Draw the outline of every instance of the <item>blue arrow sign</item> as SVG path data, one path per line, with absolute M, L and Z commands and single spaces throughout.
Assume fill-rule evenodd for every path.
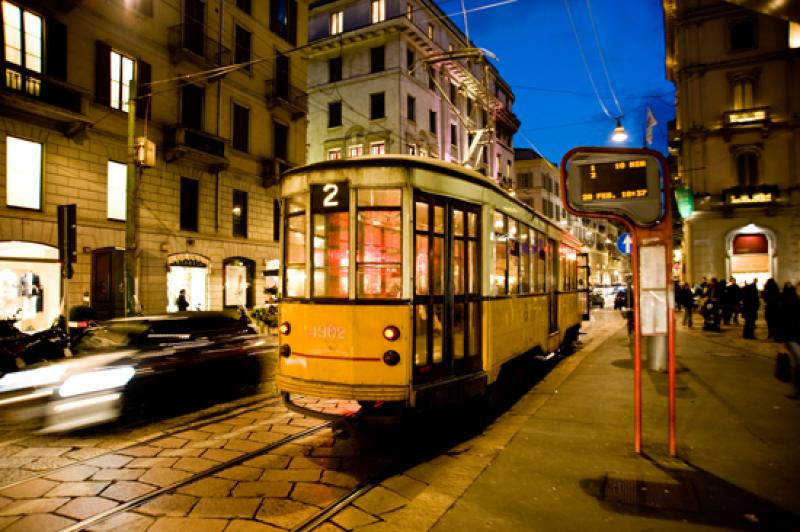
M 624 254 L 631 254 L 633 243 L 633 239 L 631 233 L 623 233 L 619 235 L 617 240 L 616 245 L 619 251 Z

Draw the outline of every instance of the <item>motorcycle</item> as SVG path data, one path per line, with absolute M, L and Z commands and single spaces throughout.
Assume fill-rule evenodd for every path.
M 67 357 L 69 344 L 64 319 L 58 318 L 50 328 L 30 334 L 21 331 L 14 326 L 17 320 L 13 319 L 0 320 L 0 375 L 7 373 L 24 369 L 28 366 L 39 362 Z

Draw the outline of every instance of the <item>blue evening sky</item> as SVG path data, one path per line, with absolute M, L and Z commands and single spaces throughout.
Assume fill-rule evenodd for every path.
M 513 110 L 522 123 L 514 143 L 517 148 L 535 148 L 557 165 L 565 152 L 576 146 L 618 146 L 609 138 L 616 122 L 605 115 L 593 90 L 574 35 L 564 0 L 518 0 L 513 3 L 468 13 L 469 36 L 476 46 L 489 50 L 499 58 L 495 64 L 501 75 L 511 86 L 516 98 Z M 590 71 L 604 104 L 613 117 L 619 112 L 609 89 L 589 16 L 591 12 L 612 86 L 624 115 L 622 122 L 630 137 L 624 146 L 643 147 L 647 105 L 651 107 L 658 123 L 654 128 L 652 148 L 666 153 L 666 123 L 674 117 L 674 87 L 666 78 L 664 60 L 664 33 L 661 0 L 568 0 Z M 440 7 L 463 29 L 463 15 L 452 15 L 460 11 L 460 0 L 440 0 Z M 492 4 L 498 0 L 465 0 L 468 10 Z

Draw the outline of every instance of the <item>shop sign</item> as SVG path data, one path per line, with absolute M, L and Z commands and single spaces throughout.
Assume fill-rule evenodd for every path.
M 723 193 L 726 205 L 740 205 L 740 206 L 769 204 L 775 202 L 779 194 L 779 190 L 777 186 L 764 186 L 760 187 L 736 187 L 724 190 Z

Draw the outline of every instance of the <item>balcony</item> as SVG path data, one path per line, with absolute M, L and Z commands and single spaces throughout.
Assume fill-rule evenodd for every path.
M 308 98 L 307 94 L 299 89 L 284 82 L 280 82 L 277 80 L 267 80 L 266 85 L 266 100 L 267 106 L 270 110 L 276 107 L 281 107 L 287 110 L 291 115 L 292 120 L 296 120 L 306 116 L 308 109 Z
M 204 68 L 211 68 L 230 65 L 232 57 L 231 50 L 220 43 L 208 37 L 201 28 L 191 25 L 181 24 L 168 28 L 168 47 L 171 56 L 170 60 L 174 65 L 183 61 L 190 61 Z
M 85 95 L 80 89 L 66 82 L 34 72 L 26 70 L 15 64 L 3 63 L 3 81 L 0 93 L 0 107 L 3 115 L 28 120 L 62 132 L 68 135 L 85 128 L 89 123 L 83 111 Z
M 227 157 L 227 140 L 199 130 L 187 128 L 179 124 L 165 128 L 164 142 L 165 158 L 166 162 L 173 162 L 180 159 L 208 166 L 208 171 L 212 173 L 223 170 L 229 166 L 229 161 Z

